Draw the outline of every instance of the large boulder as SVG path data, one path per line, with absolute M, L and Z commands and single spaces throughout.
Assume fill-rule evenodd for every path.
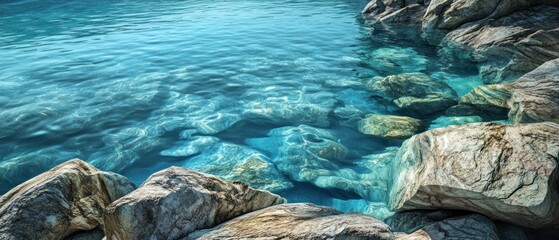
M 135 189 L 135 185 L 129 180 L 118 174 L 101 171 L 90 165 L 78 159 L 74 159 L 61 164 L 44 173 L 37 176 L 21 184 L 0 197 L 0 239 L 61 239 L 76 232 L 88 230 L 104 225 L 103 216 L 104 209 L 112 202 Z
M 401 139 L 405 139 L 410 137 L 423 130 L 425 127 L 421 120 L 409 117 L 402 116 L 386 115 L 372 114 L 358 122 L 358 129 L 361 133 L 377 137 L 388 138 Z
M 380 95 L 393 102 L 401 111 L 412 114 L 418 115 L 429 114 L 445 110 L 457 103 L 457 93 L 445 82 L 422 73 L 402 73 L 404 74 L 393 75 L 382 78 L 375 78 L 368 84 L 368 88 L 375 94 Z
M 156 173 L 151 176 L 136 190 L 114 202 L 106 208 L 105 218 L 105 228 L 107 239 L 176 239 L 197 230 L 211 227 L 243 214 L 284 202 L 283 198 L 269 192 L 253 189 L 243 183 L 237 182 L 233 183 L 224 181 L 216 177 L 177 167 L 172 167 Z
M 491 123 L 477 123 L 436 129 L 416 135 L 404 142 L 393 163 L 392 188 L 389 195 L 389 207 L 395 211 L 418 209 L 457 209 L 475 211 L 496 219 L 533 228 L 559 227 L 559 200 L 556 169 L 559 156 L 559 124 L 546 122 L 520 125 L 503 125 Z
M 388 226 L 382 222 L 372 217 L 360 214 L 344 214 L 331 208 L 318 206 L 310 204 L 283 204 L 264 209 L 238 217 L 213 228 L 194 232 L 186 239 L 302 239 L 366 239 L 370 240 L 377 239 L 395 239 Z

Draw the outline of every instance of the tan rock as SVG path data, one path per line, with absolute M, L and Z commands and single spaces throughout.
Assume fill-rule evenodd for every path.
M 0 239 L 61 239 L 75 232 L 93 229 L 104 224 L 103 217 L 103 211 L 105 207 L 115 200 L 134 190 L 135 186 L 131 181 L 120 175 L 101 171 L 80 160 L 76 159 L 61 164 L 44 173 L 37 176 L 25 182 L 11 190 L 0 198 Z
M 269 192 L 253 189 L 243 183 L 237 182 L 227 182 L 211 175 L 204 174 L 183 168 L 172 167 L 153 174 L 136 190 L 114 202 L 106 208 L 105 218 L 107 239 L 175 239 L 185 236 L 194 231 L 201 229 L 209 228 L 233 218 L 247 213 L 283 202 L 283 198 Z
M 393 185 L 389 195 L 389 206 L 396 211 L 419 209 L 458 209 L 478 212 L 495 219 L 533 228 L 559 227 L 559 196 L 557 192 L 556 168 L 559 157 L 559 124 L 544 123 L 517 125 L 502 125 L 491 123 L 477 123 L 436 129 L 416 135 L 404 142 L 393 163 Z
M 326 239 L 365 239 L 369 240 L 380 239 L 395 239 L 388 226 L 380 221 L 372 217 L 360 214 L 344 214 L 331 208 L 318 206 L 311 204 L 283 204 L 270 207 L 238 217 L 222 224 L 214 228 L 198 231 L 189 235 L 187 239 Z

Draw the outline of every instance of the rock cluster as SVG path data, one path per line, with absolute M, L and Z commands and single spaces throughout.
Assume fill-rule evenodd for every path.
M 411 24 L 416 25 L 421 29 L 423 38 L 433 44 L 441 46 L 441 53 L 450 57 L 469 60 L 479 63 L 480 74 L 485 83 L 497 83 L 516 80 L 519 76 L 534 69 L 545 62 L 559 57 L 559 6 L 559 2 L 552 0 L 525 0 L 517 1 L 485 0 L 481 1 L 465 0 L 442 0 L 420 1 L 394 0 L 372 0 L 362 12 L 377 23 L 386 24 Z
M 557 114 L 559 110 L 559 59 L 555 59 L 542 64 L 541 66 L 519 78 L 516 82 L 508 84 L 499 84 L 483 86 L 479 86 L 463 97 L 459 101 L 461 105 L 472 106 L 480 111 L 503 112 L 508 112 L 509 120 L 515 123 L 524 123 L 549 121 L 559 123 L 559 118 Z
M 214 176 L 197 172 L 184 168 L 172 167 L 153 174 L 138 188 L 129 180 L 117 174 L 100 171 L 80 160 L 73 160 L 64 163 L 18 186 L 0 198 L 0 239 L 98 239 L 103 238 L 124 240 L 131 239 L 244 239 L 249 238 L 272 239 L 288 238 L 293 239 L 303 238 L 310 239 L 394 239 L 394 235 L 388 226 L 379 220 L 369 216 L 360 214 L 344 214 L 334 209 L 310 204 L 284 204 L 284 199 L 270 192 L 254 189 L 241 182 L 228 182 Z

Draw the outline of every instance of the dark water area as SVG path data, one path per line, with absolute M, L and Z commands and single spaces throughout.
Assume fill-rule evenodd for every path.
M 461 95 L 480 84 L 475 65 L 452 64 L 441 59 L 434 48 L 417 39 L 397 37 L 388 29 L 373 29 L 367 26 L 359 14 L 368 1 L 333 0 L 321 1 L 296 0 L 183 1 L 0 1 L 0 193 L 4 193 L 15 186 L 60 163 L 72 158 L 80 158 L 104 170 L 121 173 L 139 184 L 154 172 L 170 166 L 184 166 L 280 193 L 291 202 L 307 201 L 332 206 L 344 211 L 374 212 L 381 217 L 388 212 L 382 206 L 388 187 L 389 164 L 401 141 L 374 138 L 360 133 L 356 126 L 358 120 L 371 113 L 394 114 L 394 107 L 373 97 L 365 84 L 374 77 L 411 72 L 421 72 L 445 81 Z M 431 124 L 438 126 L 447 124 L 444 119 Z M 429 122 L 436 117 L 424 116 Z

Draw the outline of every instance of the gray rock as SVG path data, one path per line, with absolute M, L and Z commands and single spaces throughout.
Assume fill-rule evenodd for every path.
M 136 190 L 114 202 L 106 208 L 105 219 L 105 230 L 107 239 L 176 239 L 187 235 L 193 231 L 211 227 L 243 214 L 277 204 L 282 203 L 284 199 L 274 194 L 264 191 L 253 189 L 242 183 L 233 183 L 227 182 L 213 176 L 178 167 L 172 167 L 156 173 L 151 176 Z
M 368 85 L 369 89 L 376 93 L 381 93 L 390 100 L 403 111 L 418 114 L 428 114 L 442 111 L 456 104 L 457 94 L 446 82 L 436 79 L 422 73 L 405 73 L 403 74 L 393 75 L 383 78 L 374 78 Z
M 393 163 L 393 185 L 389 195 L 389 207 L 396 211 L 419 209 L 460 209 L 478 212 L 495 219 L 533 228 L 557 227 L 559 222 L 559 196 L 557 192 L 556 169 L 559 156 L 559 125 L 554 123 L 544 123 L 517 125 L 502 125 L 491 123 L 475 123 L 436 129 L 416 135 L 404 142 Z
M 559 123 L 559 116 L 556 115 L 559 111 L 559 59 L 555 59 L 547 62 L 536 69 L 524 75 L 514 83 L 510 84 L 499 84 L 477 87 L 469 93 L 460 98 L 460 106 L 470 106 L 479 111 L 497 113 L 508 112 L 509 119 L 515 123 L 524 123 L 549 121 Z
M 378 137 L 386 138 L 405 139 L 410 137 L 423 130 L 425 127 L 421 120 L 409 117 L 401 116 L 388 115 L 370 114 L 366 118 L 359 121 L 358 125 L 358 129 L 361 133 Z
M 131 181 L 120 175 L 101 171 L 78 159 L 74 159 L 61 164 L 44 173 L 37 176 L 9 191 L 0 198 L 0 239 L 61 239 L 74 233 L 80 231 L 90 230 L 103 225 L 103 212 L 106 206 L 115 200 L 134 190 L 135 186 Z
M 514 83 L 508 86 L 513 93 L 510 102 L 510 106 L 509 119 L 516 123 L 550 121 L 559 123 L 559 59 L 555 59 L 547 62 L 536 69 L 524 75 Z
M 270 207 L 238 217 L 222 224 L 214 228 L 195 232 L 189 235 L 187 239 L 365 239 L 369 240 L 378 239 L 395 239 L 388 226 L 380 221 L 372 217 L 360 214 L 344 214 L 331 208 L 317 206 L 310 204 L 283 204 Z
M 540 6 L 512 13 L 505 17 L 486 19 L 463 25 L 447 34 L 442 42 L 444 54 L 450 54 L 478 62 L 482 64 L 481 73 L 484 83 L 498 83 L 515 80 L 523 74 L 532 70 L 545 62 L 559 57 L 559 26 L 555 23 L 559 22 L 559 8 L 550 6 Z

